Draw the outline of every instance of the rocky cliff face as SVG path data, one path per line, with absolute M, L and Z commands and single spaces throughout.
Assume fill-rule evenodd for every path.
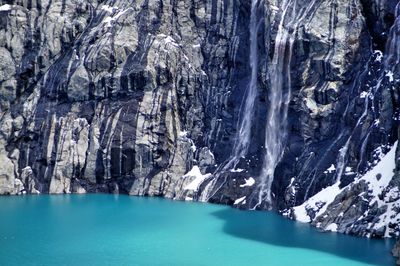
M 0 0 L 0 194 L 105 192 L 156 196 L 231 204 L 241 208 L 278 210 L 287 216 L 315 224 L 323 229 L 368 236 L 398 236 L 400 231 L 400 152 L 397 148 L 399 111 L 399 8 L 396 0 L 285 0 L 200 0 L 85 1 L 81 0 Z

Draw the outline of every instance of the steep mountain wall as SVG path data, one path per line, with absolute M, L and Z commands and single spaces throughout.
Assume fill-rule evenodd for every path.
M 92 192 L 123 193 L 223 203 L 249 209 L 275 209 L 290 217 L 312 223 L 324 229 L 368 236 L 398 236 L 400 231 L 400 170 L 398 149 L 399 89 L 398 5 L 396 0 L 285 0 L 172 0 L 104 1 L 62 0 L 0 0 L 0 194 L 45 193 L 83 193 Z M 254 98 L 248 91 L 255 87 Z

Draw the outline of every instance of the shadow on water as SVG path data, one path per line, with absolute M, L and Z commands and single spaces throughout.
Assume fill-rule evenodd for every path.
M 235 237 L 243 238 L 278 246 L 307 249 L 323 252 L 352 260 L 375 265 L 395 265 L 394 261 L 390 255 L 390 250 L 394 243 L 392 240 L 383 240 L 360 238 L 334 233 L 323 233 L 312 227 L 308 224 L 299 223 L 282 217 L 275 213 L 270 212 L 266 212 L 231 210 L 227 209 L 214 212 L 211 214 L 225 221 L 223 230 L 226 233 Z M 382 250 L 387 250 L 387 254 L 382 253 Z

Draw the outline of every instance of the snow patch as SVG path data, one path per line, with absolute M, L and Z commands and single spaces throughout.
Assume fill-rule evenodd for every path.
M 245 183 L 239 186 L 242 187 L 250 187 L 254 185 L 255 183 L 255 179 L 251 177 L 249 179 L 245 179 Z
M 107 5 L 103 5 L 101 8 L 101 10 L 111 13 L 115 10 L 117 10 L 119 9 L 115 7 L 111 7 Z
M 200 170 L 198 166 L 193 166 L 191 170 L 181 178 L 187 178 L 194 177 L 194 179 L 183 189 L 187 190 L 198 191 L 198 189 L 201 183 L 205 180 L 211 176 L 211 174 L 210 173 L 203 175 Z
M 316 213 L 316 217 L 325 212 L 328 205 L 333 202 L 336 196 L 343 190 L 339 188 L 339 183 L 335 183 L 335 184 L 324 189 L 309 199 L 301 205 L 293 208 L 296 220 L 306 223 L 311 222 L 311 220 L 307 213 L 307 209 L 312 209 Z
M 324 172 L 325 174 L 330 173 L 334 173 L 332 172 L 336 171 L 335 165 L 333 164 Z
M 193 201 L 193 198 L 191 197 L 187 197 L 186 196 L 185 201 Z
M 12 6 L 8 4 L 6 4 L 1 6 L 0 7 L 0 11 L 8 11 L 12 9 Z
M 378 55 L 377 56 L 375 60 L 375 61 L 380 62 L 382 62 L 383 57 L 383 53 L 381 51 L 377 50 L 375 50 L 374 53 Z
M 242 197 L 238 199 L 235 200 L 234 205 L 236 205 L 240 203 L 245 202 L 246 196 L 245 196 L 243 197 Z
M 363 91 L 362 93 L 361 91 L 360 98 L 362 98 L 362 99 L 367 97 L 369 93 L 365 91 Z
M 183 131 L 179 132 L 179 137 L 182 138 L 187 138 L 187 136 L 188 132 L 186 131 Z
M 368 172 L 361 178 L 357 182 L 364 180 L 368 184 L 371 191 L 372 196 L 378 199 L 378 195 L 382 192 L 383 189 L 387 187 L 392 178 L 394 174 L 395 164 L 396 155 L 397 141 L 390 150 L 380 161 L 375 167 Z
M 377 202 L 379 207 L 386 205 L 387 207 L 387 211 L 379 217 L 379 221 L 374 224 L 370 224 L 368 228 L 378 229 L 386 226 L 385 236 L 389 236 L 389 230 L 388 223 L 398 223 L 400 220 L 400 214 L 396 210 L 400 207 L 400 203 L 398 200 L 394 202 L 385 202 L 385 200 L 393 199 L 399 197 L 397 188 L 393 188 L 386 194 L 385 199 L 380 199 L 380 195 L 388 186 L 394 174 L 396 154 L 396 150 L 398 143 L 397 141 L 386 155 L 380 154 L 378 159 L 382 159 L 375 166 L 363 176 L 341 189 L 339 187 L 339 182 L 322 190 L 302 204 L 293 208 L 295 219 L 301 222 L 312 222 L 306 210 L 312 210 L 315 214 L 315 218 L 325 213 L 327 208 L 342 191 L 362 181 L 368 185 L 369 189 L 368 194 L 370 205 L 371 206 Z M 330 224 L 324 229 L 331 231 L 337 230 L 337 224 Z M 368 210 L 364 215 L 368 215 Z M 339 216 L 343 216 L 342 212 Z
M 197 148 L 193 141 L 191 140 L 192 145 L 190 146 L 192 147 L 190 147 L 193 152 L 196 152 Z
M 388 77 L 390 82 L 393 82 L 394 80 L 394 73 L 391 71 L 390 71 L 384 76 Z
M 234 172 L 234 173 L 238 172 L 242 172 L 246 170 L 245 169 L 241 169 L 240 168 L 236 169 L 231 169 L 230 172 Z
M 326 231 L 337 232 L 338 226 L 337 224 L 333 223 L 329 225 L 325 228 Z
M 119 19 L 119 17 L 120 17 L 129 9 L 121 11 L 116 14 L 112 16 L 106 17 L 103 22 L 106 26 L 106 28 L 108 28 L 112 27 L 112 23 Z M 118 10 L 118 8 L 112 8 L 112 10 Z M 109 12 L 109 9 L 106 10 Z M 102 9 L 104 10 L 103 7 Z

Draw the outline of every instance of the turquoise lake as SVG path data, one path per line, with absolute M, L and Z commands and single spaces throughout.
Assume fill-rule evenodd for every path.
M 393 242 L 388 240 L 377 240 L 357 238 L 333 233 L 322 233 L 306 224 L 297 223 L 270 212 L 261 212 L 241 211 L 225 206 L 198 203 L 170 201 L 157 198 L 141 198 L 122 195 L 66 195 L 56 196 L 42 195 L 36 196 L 0 197 L 0 265 L 170 265 L 174 266 L 227 265 L 321 265 L 325 266 L 362 265 L 394 265 L 394 261 L 390 254 Z

